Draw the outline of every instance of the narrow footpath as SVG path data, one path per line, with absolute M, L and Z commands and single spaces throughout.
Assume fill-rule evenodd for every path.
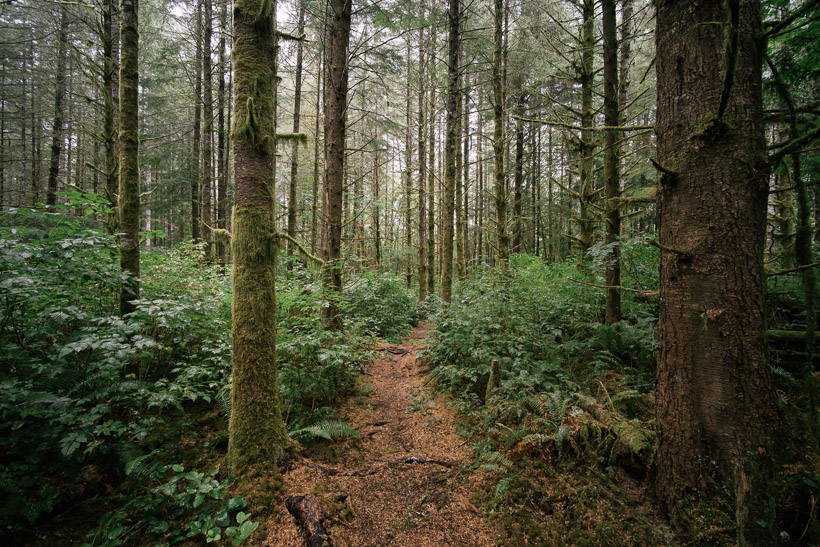
M 418 351 L 423 348 L 429 326 L 421 324 L 398 347 L 383 343 L 377 347 L 378 356 L 367 370 L 364 396 L 352 398 L 340 411 L 342 418 L 359 432 L 361 440 L 336 441 L 336 456 L 326 461 L 302 459 L 284 477 L 288 510 L 284 501 L 267 528 L 266 546 L 305 546 L 309 532 L 296 522 L 301 517 L 323 525 L 333 546 L 438 546 L 445 545 L 488 546 L 497 544 L 497 534 L 469 498 L 482 486 L 472 482 L 466 467 L 473 453 L 455 430 L 455 410 L 444 405 L 441 398 L 432 400 L 424 381 L 429 369 L 417 360 Z

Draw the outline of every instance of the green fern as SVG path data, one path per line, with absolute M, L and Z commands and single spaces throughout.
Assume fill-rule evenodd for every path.
M 343 438 L 347 437 L 360 438 L 359 434 L 350 426 L 346 423 L 342 421 L 335 421 L 325 420 L 312 425 L 289 432 L 289 436 L 293 438 L 297 438 L 305 440 L 309 439 L 320 438 L 327 440 L 331 440 L 335 438 Z

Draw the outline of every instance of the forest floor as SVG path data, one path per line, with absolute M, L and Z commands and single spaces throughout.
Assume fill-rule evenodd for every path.
M 496 545 L 497 532 L 471 501 L 486 485 L 479 484 L 466 469 L 473 453 L 455 429 L 456 411 L 441 398 L 432 400 L 424 379 L 429 370 L 417 356 L 424 345 L 430 324 L 421 324 L 398 346 L 382 343 L 376 348 L 380 356 L 372 362 L 364 376 L 367 383 L 361 395 L 350 399 L 339 411 L 341 418 L 357 430 L 361 438 L 335 444 L 334 453 L 301 460 L 284 476 L 285 500 L 293 496 L 313 496 L 322 506 L 323 522 L 334 546 L 385 546 Z M 266 546 L 290 546 L 304 544 L 305 533 L 281 501 L 267 527 Z

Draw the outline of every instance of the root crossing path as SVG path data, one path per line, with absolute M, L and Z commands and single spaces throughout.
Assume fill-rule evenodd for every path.
M 432 546 L 451 545 L 480 546 L 497 544 L 496 532 L 470 500 L 471 494 L 483 486 L 472 482 L 466 467 L 473 453 L 454 429 L 455 411 L 444 405 L 440 398 L 433 400 L 423 381 L 428 370 L 416 357 L 425 342 L 428 325 L 421 324 L 399 347 L 383 343 L 377 347 L 378 357 L 371 364 L 366 374 L 367 385 L 363 396 L 351 399 L 339 413 L 360 434 L 361 440 L 347 440 L 334 457 L 322 462 L 318 456 L 300 461 L 283 477 L 286 493 L 276 516 L 270 520 L 264 544 L 268 546 L 321 545 L 319 538 L 326 534 L 329 538 L 323 545 L 346 546 Z

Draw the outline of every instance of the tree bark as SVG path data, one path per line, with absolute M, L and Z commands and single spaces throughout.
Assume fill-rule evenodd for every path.
M 226 136 L 225 111 L 227 107 L 226 86 L 225 75 L 228 70 L 226 56 L 226 36 L 228 31 L 227 5 L 229 0 L 223 0 L 220 11 L 219 70 L 218 99 L 218 138 L 217 145 L 218 149 L 217 160 L 218 164 L 217 211 L 217 229 L 227 229 L 228 191 L 228 156 L 226 146 Z M 227 262 L 228 247 L 225 243 L 225 239 L 220 236 L 217 240 L 217 254 L 221 264 L 225 266 Z
M 504 0 L 494 0 L 494 53 L 492 69 L 494 128 L 493 139 L 494 163 L 494 184 L 496 221 L 497 255 L 497 264 L 502 265 L 506 264 L 509 256 L 510 240 L 507 229 L 507 195 L 506 178 L 504 164 L 505 155 L 504 136 L 504 100 L 502 75 L 503 24 L 504 14 Z
M 277 250 L 271 236 L 275 232 L 271 187 L 275 132 L 273 121 L 273 96 L 275 32 L 275 3 L 262 0 L 235 0 L 233 40 L 234 92 L 234 123 L 231 136 L 234 151 L 235 181 L 234 207 L 232 217 L 233 292 L 232 313 L 232 409 L 229 424 L 229 443 L 227 459 L 232 474 L 237 477 L 240 492 L 258 492 L 272 487 L 269 481 L 278 474 L 277 466 L 284 456 L 289 443 L 281 414 L 276 376 L 276 333 L 275 262 Z
M 448 19 L 448 56 L 447 71 L 448 79 L 446 113 L 445 174 L 443 193 L 443 217 L 441 221 L 441 297 L 443 302 L 450 302 L 451 298 L 453 266 L 454 222 L 456 179 L 457 174 L 456 153 L 459 144 L 458 139 L 459 112 L 458 105 L 460 101 L 458 68 L 459 60 L 459 31 L 460 21 L 459 4 L 460 0 L 449 0 Z
M 213 166 L 213 104 L 211 47 L 213 24 L 212 0 L 203 0 L 204 10 L 202 53 L 202 68 L 203 90 L 202 100 L 203 112 L 203 135 L 202 160 L 203 172 L 201 192 L 202 200 L 201 216 L 202 222 L 201 237 L 205 243 L 204 252 L 206 260 L 210 260 L 212 251 L 212 196 Z
M 123 283 L 120 293 L 120 313 L 124 315 L 134 311 L 136 307 L 133 301 L 140 298 L 139 276 L 140 268 L 139 231 L 140 227 L 140 188 L 138 151 L 139 145 L 138 105 L 139 67 L 138 17 L 138 0 L 121 0 L 120 14 L 121 18 L 120 39 L 121 46 L 119 88 L 120 122 L 119 149 L 119 194 L 118 199 L 120 224 L 119 231 L 120 264 L 122 271 L 130 277 L 129 281 Z
M 47 190 L 47 205 L 56 205 L 60 162 L 63 143 L 63 105 L 66 89 L 66 66 L 68 51 L 68 9 L 66 5 L 60 5 L 61 16 L 58 34 L 57 63 L 55 83 L 55 102 L 54 119 L 52 129 L 51 157 Z M 22 143 L 26 142 L 25 135 L 23 135 Z
M 117 229 L 116 196 L 118 189 L 118 142 L 115 121 L 114 82 L 116 78 L 114 57 L 115 41 L 119 41 L 114 31 L 114 22 L 115 0 L 105 0 L 103 6 L 102 29 L 103 67 L 102 81 L 103 109 L 103 135 L 105 155 L 104 173 L 105 179 L 104 196 L 111 205 L 112 210 L 107 216 L 105 224 L 108 234 L 115 234 Z
M 662 174 L 658 210 L 661 245 L 658 379 L 656 396 L 658 433 L 656 490 L 660 506 L 680 529 L 687 526 L 702 502 L 734 513 L 739 544 L 774 545 L 774 504 L 770 492 L 772 436 L 780 424 L 764 346 L 763 253 L 768 190 L 767 159 L 763 136 L 761 79 L 760 2 L 690 2 L 666 0 L 657 5 L 658 163 L 669 171 Z M 732 50 L 728 24 L 737 30 L 736 70 L 727 72 L 724 56 Z M 721 117 L 720 97 L 728 97 Z
M 583 14 L 582 31 L 582 62 L 579 68 L 579 79 L 582 90 L 581 117 L 581 134 L 579 150 L 579 188 L 578 192 L 579 206 L 579 213 L 576 220 L 579 230 L 578 240 L 582 258 L 593 244 L 594 240 L 594 233 L 592 203 L 595 193 L 594 167 L 593 156 L 595 146 L 592 128 L 594 120 L 593 102 L 594 68 L 594 0 L 584 0 L 582 10 Z
M 196 50 L 195 69 L 194 101 L 193 142 L 193 149 L 191 159 L 191 195 L 192 217 L 192 238 L 194 242 L 199 242 L 201 238 L 200 193 L 200 154 L 201 150 L 202 82 L 202 76 L 201 72 L 202 62 L 202 0 L 196 0 L 195 45 Z
M 296 237 L 298 167 L 299 167 L 298 153 L 299 145 L 298 141 L 294 141 L 293 145 L 288 196 L 288 207 L 287 234 L 292 237 Z M 301 98 L 302 88 L 303 40 L 299 40 L 297 46 L 294 99 L 293 124 L 293 134 L 299 133 L 300 127 Z M 300 1 L 296 35 L 300 36 L 304 33 L 305 21 L 305 8 L 304 3 Z M 294 252 L 292 244 L 288 244 L 287 251 L 289 256 Z
M 521 88 L 520 76 L 519 75 L 517 86 L 518 90 L 517 105 L 517 113 L 519 117 L 516 121 L 515 136 L 516 140 L 515 145 L 515 166 L 513 192 L 513 236 L 512 251 L 515 253 L 521 253 L 522 230 L 523 224 L 521 219 L 523 211 L 522 203 L 523 197 L 523 163 L 524 133 L 523 122 L 520 117 L 524 115 L 524 97 Z
M 610 325 L 621 320 L 621 295 L 619 287 L 621 283 L 620 276 L 620 252 L 619 245 L 621 226 L 620 210 L 618 204 L 620 193 L 620 148 L 618 131 L 614 129 L 605 130 L 604 141 L 605 150 L 604 161 L 604 171 L 606 200 L 605 209 L 606 231 L 605 242 L 609 248 L 605 275 L 606 285 L 605 323 Z M 618 43 L 616 29 L 616 0 L 602 0 L 602 11 L 604 50 L 604 104 L 605 126 L 616 127 L 619 123 Z
M 418 273 L 419 291 L 418 295 L 420 302 L 427 298 L 427 278 L 428 274 L 427 267 L 427 206 L 426 202 L 427 160 L 426 155 L 427 147 L 426 134 L 426 88 L 425 84 L 426 76 L 426 69 L 424 40 L 425 36 L 424 29 L 419 29 L 419 84 L 418 107 L 418 128 L 419 184 L 418 211 Z M 424 12 L 424 5 L 421 10 Z
M 431 295 L 435 294 L 435 257 L 436 253 L 435 230 L 436 160 L 436 155 L 435 151 L 436 137 L 435 127 L 436 123 L 436 84 L 435 80 L 436 66 L 436 43 L 437 33 L 434 24 L 431 28 L 432 39 L 431 48 L 428 58 L 429 97 L 428 118 L 428 137 L 427 141 L 428 149 L 428 157 L 427 212 L 427 292 Z
M 406 76 L 407 80 L 405 88 L 405 138 L 404 161 L 404 200 L 405 216 L 404 220 L 406 232 L 405 237 L 405 244 L 407 249 L 406 286 L 409 290 L 412 284 L 412 263 L 410 259 L 412 247 L 412 158 L 412 135 L 411 122 L 412 118 L 411 93 L 411 41 L 408 35 L 406 46 Z
M 325 132 L 326 154 L 324 183 L 325 187 L 324 195 L 323 238 L 324 244 L 323 257 L 325 264 L 323 275 L 326 302 L 322 309 L 322 318 L 327 328 L 341 332 L 343 324 L 339 306 L 342 293 L 341 236 L 342 224 L 342 207 L 348 80 L 348 52 L 351 23 L 352 0 L 330 0 L 331 18 L 327 47 L 327 77 L 325 89 Z

